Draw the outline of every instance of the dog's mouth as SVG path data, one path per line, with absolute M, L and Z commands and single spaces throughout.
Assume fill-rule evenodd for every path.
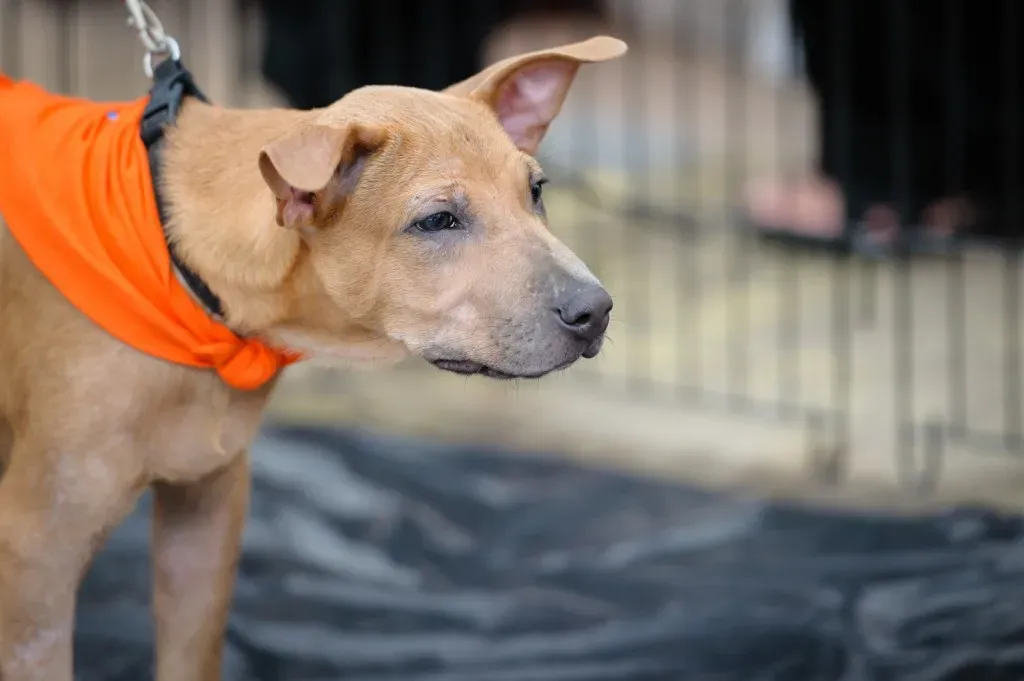
M 567 368 L 577 360 L 575 357 L 567 361 L 542 371 L 513 373 L 499 370 L 492 367 L 468 360 L 436 359 L 429 360 L 430 364 L 445 371 L 465 376 L 478 375 L 489 378 L 502 380 L 525 379 L 537 379 L 549 374 Z

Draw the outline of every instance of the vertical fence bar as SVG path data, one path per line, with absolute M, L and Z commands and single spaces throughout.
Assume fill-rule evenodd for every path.
M 739 239 L 737 248 L 724 248 L 725 258 L 732 258 L 726 269 L 729 274 L 727 284 L 728 308 L 728 355 L 727 384 L 728 406 L 735 410 L 741 409 L 751 400 L 748 393 L 749 379 L 750 315 L 749 292 L 751 260 L 747 240 Z M 735 187 L 739 186 L 749 165 L 747 154 L 749 146 L 749 132 L 747 124 L 747 87 L 734 88 L 726 86 L 725 117 L 729 130 L 735 131 L 734 138 L 739 149 L 735 151 L 726 146 L 724 176 L 725 196 L 730 197 Z M 729 30 L 735 26 L 733 22 L 747 20 L 747 14 L 737 2 L 725 2 L 722 40 L 728 42 Z
M 676 306 L 674 338 L 678 341 L 675 383 L 677 397 L 683 398 L 692 397 L 692 387 L 686 359 L 698 345 L 695 330 L 696 308 L 685 301 L 684 294 L 689 292 L 690 280 L 698 277 L 692 272 L 693 262 L 675 262 L 672 280 L 677 294 L 674 299 Z M 677 143 L 676 153 L 682 155 L 687 142 L 684 138 L 687 107 L 694 95 L 693 91 L 688 91 L 679 71 L 683 57 L 677 37 L 680 22 L 678 16 L 680 2 L 675 2 L 671 10 L 670 45 L 669 57 L 673 71 L 673 88 L 671 104 L 671 136 Z M 683 199 L 678 181 L 672 181 L 671 197 L 678 208 Z M 687 261 L 691 261 L 696 245 L 695 240 L 685 249 Z M 676 161 L 681 165 L 683 160 Z M 677 168 L 674 163 L 673 172 Z
M 604 211 L 616 211 L 600 199 L 599 191 L 589 180 L 585 172 L 588 167 L 599 167 L 601 163 L 600 135 L 597 114 L 573 118 L 568 152 L 573 161 L 559 181 L 563 182 L 575 192 L 577 200 L 572 202 L 571 209 L 575 214 L 570 221 L 572 225 L 573 247 L 585 263 L 595 263 L 595 269 L 607 267 L 617 250 L 614 243 L 601 243 L 607 241 L 607 230 L 601 230 L 595 234 L 586 229 L 587 225 L 582 225 L 584 237 L 580 240 L 583 203 L 588 203 Z M 620 323 L 622 312 L 621 301 L 616 300 L 607 333 L 606 347 L 615 346 L 621 334 L 626 332 L 625 325 Z M 586 95 L 587 102 L 578 106 L 578 111 L 598 112 L 599 91 L 595 88 L 577 88 L 571 96 L 577 98 Z M 601 370 L 601 365 L 590 362 L 582 367 L 597 384 L 608 384 L 610 380 L 609 372 Z M 613 300 L 618 298 L 618 292 L 612 289 Z M 605 273 L 598 271 L 598 277 L 606 279 Z M 488 3 L 478 3 L 481 8 Z
M 237 2 L 234 14 L 236 23 L 237 43 L 238 47 L 237 60 L 231 72 L 235 82 L 242 86 L 242 91 L 237 105 L 245 107 L 250 106 L 249 95 L 250 91 L 249 87 L 252 74 L 259 72 L 260 60 L 254 53 L 252 47 L 254 43 L 253 28 L 253 21 L 254 13 L 259 10 L 247 2 Z
M 945 156 L 947 185 L 951 190 L 961 191 L 965 181 L 965 137 L 964 98 L 965 74 L 963 68 L 963 28 L 962 3 L 957 0 L 943 0 L 944 23 L 948 38 L 944 47 L 944 78 L 945 102 L 944 111 L 946 134 Z M 946 284 L 948 310 L 950 359 L 947 386 L 947 405 L 950 413 L 951 435 L 959 437 L 968 429 L 967 340 L 965 259 L 963 253 L 958 249 L 947 261 Z
M 853 331 L 851 321 L 851 272 L 846 261 L 838 257 L 833 261 L 832 278 L 831 331 L 832 365 L 832 416 L 837 422 L 833 424 L 837 450 L 845 454 L 850 437 L 850 421 L 852 417 L 852 389 Z M 837 30 L 833 30 L 833 62 L 830 69 L 839 121 L 835 128 L 848 131 L 846 135 L 838 135 L 834 143 L 837 150 L 836 179 L 841 187 L 850 187 L 852 177 L 850 155 L 849 117 L 853 103 L 850 95 L 851 83 L 850 45 L 849 32 L 841 28 L 850 24 L 850 0 L 830 0 L 833 5 L 833 25 Z
M 182 32 L 182 38 L 195 48 L 197 42 L 193 20 L 194 9 L 192 1 L 186 1 L 180 0 L 174 3 L 176 9 L 178 30 Z M 209 3 L 217 0 L 204 0 L 204 4 L 208 6 L 203 8 L 209 11 Z M 218 57 L 216 56 L 212 59 L 207 55 L 208 64 Z M 208 77 L 204 73 L 204 87 Z M 223 94 L 226 98 L 229 94 L 225 92 Z M 210 29 L 209 24 L 205 28 Z M 226 40 L 230 42 L 230 37 Z
M 21 10 L 23 0 L 0 0 L 0 70 L 15 77 L 20 77 L 21 73 L 20 54 L 20 47 L 18 43 L 20 39 Z
M 1007 448 L 1013 450 L 1020 448 L 1021 432 L 1021 316 L 1019 296 L 1020 286 L 1020 194 L 1021 188 L 1020 155 L 1021 149 L 1020 122 L 1020 78 L 1018 37 L 1019 7 L 1017 0 L 1003 0 L 1003 18 L 1002 54 L 1004 69 L 1002 105 L 1003 113 L 1002 160 L 1003 188 L 1006 224 L 1003 229 L 1004 234 L 1009 235 L 1004 262 L 1004 369 L 1003 374 L 1004 398 L 1004 441 Z
M 703 337 L 700 331 L 700 322 L 703 311 L 702 252 L 704 235 L 702 226 L 698 225 L 695 231 L 695 239 L 686 250 L 686 263 L 678 271 L 683 275 L 680 284 L 685 293 L 689 335 L 686 354 L 689 358 L 688 370 L 681 370 L 685 375 L 681 382 L 688 397 L 699 403 L 706 399 L 706 387 L 704 383 L 703 358 Z M 677 113 L 682 113 L 689 123 L 684 129 L 692 140 L 700 139 L 700 111 L 701 85 L 699 76 L 693 79 L 691 92 L 685 93 L 680 87 L 676 102 Z M 682 2 L 674 2 L 673 32 L 672 39 L 675 64 L 680 65 L 686 56 L 679 41 L 684 32 L 685 12 L 681 10 Z M 701 184 L 698 179 L 698 190 L 694 196 L 694 213 L 699 221 L 704 221 L 705 207 Z
M 779 337 L 778 370 L 778 392 L 776 400 L 779 407 L 778 411 L 781 418 L 792 418 L 803 411 L 803 398 L 801 388 L 799 350 L 800 332 L 802 316 L 800 308 L 801 286 L 798 268 L 785 265 L 782 269 L 782 281 L 779 288 L 782 296 L 782 306 L 778 328 Z
M 419 70 L 418 79 L 419 83 L 440 83 L 443 79 L 443 75 L 451 72 L 449 66 L 450 48 L 438 49 L 438 37 L 443 45 L 451 44 L 452 9 L 450 0 L 436 0 L 432 2 L 416 2 L 414 8 L 418 30 L 413 31 L 412 42 L 413 50 L 404 50 L 403 59 L 415 61 L 415 68 Z M 473 3 L 474 7 L 486 3 Z M 466 8 L 469 12 L 479 11 Z
M 623 238 L 620 253 L 626 260 L 627 285 L 631 290 L 629 296 L 630 304 L 634 307 L 629 316 L 631 329 L 627 358 L 628 388 L 633 394 L 640 395 L 648 383 L 647 378 L 651 376 L 653 352 L 651 346 L 653 341 L 650 296 L 650 250 L 651 231 L 643 230 L 648 243 L 638 244 L 641 237 L 638 231 L 622 230 Z M 651 197 L 641 193 L 650 188 L 649 153 L 649 133 L 646 97 L 648 90 L 643 50 L 636 50 L 628 56 L 623 70 L 626 80 L 624 91 L 627 99 L 624 103 L 623 150 L 627 180 L 626 206 L 645 206 Z
M 848 208 L 845 217 L 847 237 L 858 238 L 857 231 L 867 231 L 868 225 L 864 224 L 865 198 L 870 201 L 880 197 L 866 197 L 858 195 L 867 187 L 881 187 L 882 181 L 872 182 L 872 178 L 865 177 L 864 149 L 858 148 L 865 143 L 886 143 L 881 135 L 871 135 L 868 142 L 867 126 L 861 111 L 854 115 L 852 107 L 862 106 L 851 98 L 850 106 L 847 110 L 856 119 L 857 147 L 850 147 L 851 171 L 856 177 L 846 194 Z M 877 322 L 881 264 L 878 258 L 859 257 L 855 266 L 855 285 L 857 289 L 856 325 L 861 328 L 872 328 Z M 882 33 L 886 25 L 890 27 L 889 35 L 879 35 L 876 49 L 886 56 L 891 55 L 899 40 L 898 32 L 893 25 L 894 3 L 904 7 L 911 0 L 900 0 L 896 3 L 888 2 L 883 10 L 881 2 L 875 2 L 870 6 L 877 11 L 876 19 Z M 853 80 L 851 86 L 855 89 L 857 98 L 865 97 L 864 74 L 855 61 L 851 66 Z M 869 63 L 866 68 L 880 70 L 887 60 L 866 57 L 867 51 L 863 45 L 857 51 L 851 46 L 851 52 L 855 52 L 858 60 L 867 58 Z M 860 41 L 864 43 L 864 12 L 857 7 L 859 0 L 851 0 L 854 4 L 847 10 L 855 15 Z M 884 163 L 880 160 L 877 164 L 866 164 L 870 171 L 882 173 Z M 882 92 L 881 87 L 878 96 L 883 99 L 890 96 L 892 92 Z M 836 34 L 843 33 L 842 26 L 836 25 Z M 895 117 L 895 112 L 889 110 L 890 119 Z M 882 16 L 888 10 L 888 20 Z M 851 205 L 858 213 L 849 209 Z M 876 72 L 873 77 L 882 75 Z M 879 147 L 879 156 L 883 153 Z
M 55 40 L 59 54 L 57 68 L 57 87 L 60 92 L 80 94 L 74 91 L 75 81 L 73 64 L 82 58 L 79 49 L 74 30 L 79 12 L 79 0 L 68 3 L 66 11 L 60 12 L 57 24 L 57 36 Z
M 377 74 L 379 82 L 374 84 L 384 84 L 398 85 L 403 83 L 401 63 L 404 44 L 401 34 L 396 33 L 396 26 L 402 26 L 401 17 L 395 15 L 402 11 L 397 0 L 373 0 L 369 5 L 370 43 L 373 49 L 356 48 L 352 63 L 357 72 Z M 361 16 L 356 3 L 349 3 L 352 7 L 349 14 L 354 20 Z M 360 57 L 368 58 L 372 63 L 369 69 L 359 67 Z M 358 31 L 353 30 L 349 36 L 358 43 L 359 39 Z M 432 50 L 430 58 L 434 57 L 436 52 L 443 52 L 443 50 Z
M 776 384 L 777 388 L 775 399 L 777 417 L 781 419 L 794 418 L 802 411 L 802 403 L 800 369 L 797 347 L 800 339 L 801 317 L 800 310 L 801 288 L 799 269 L 792 266 L 787 255 L 782 255 L 778 286 L 779 300 L 779 318 L 777 324 Z M 806 26 L 800 25 L 797 35 L 800 39 L 804 58 L 800 61 L 803 67 L 801 75 L 809 81 L 806 53 L 807 49 Z M 786 2 L 789 13 L 794 13 L 796 3 L 792 0 Z
M 789 362 L 787 362 L 787 342 L 790 338 L 790 330 L 787 323 L 793 305 L 787 293 L 791 286 L 791 268 L 781 266 L 776 284 L 776 291 L 779 313 L 776 327 L 775 390 L 774 402 L 776 419 L 783 420 L 789 416 L 792 393 L 786 390 Z M 804 42 L 802 32 L 793 29 L 792 34 L 795 43 L 791 47 L 791 58 L 794 65 L 793 71 L 806 79 L 806 60 L 802 50 Z M 775 97 L 776 107 L 773 113 L 776 124 L 776 149 L 781 148 L 785 127 L 782 114 L 783 108 L 779 99 Z M 793 17 L 794 9 L 792 0 L 785 0 L 782 4 L 789 17 L 790 26 L 795 29 L 796 23 Z M 784 172 L 781 153 L 777 153 L 778 165 L 774 170 L 783 178 Z
M 213 100 L 237 105 L 242 103 L 247 83 L 246 74 L 241 71 L 245 49 L 244 43 L 248 6 L 232 0 L 207 0 L 184 2 L 179 0 L 178 5 L 182 7 L 182 27 L 189 31 L 191 48 L 199 59 L 194 63 L 197 68 L 201 67 L 205 91 Z
M 913 47 L 913 35 L 907 2 L 891 2 L 887 4 L 889 14 L 887 44 L 892 72 L 890 78 L 891 117 L 893 122 L 891 145 L 891 182 L 898 214 L 902 220 L 901 230 L 906 229 L 906 223 L 910 216 L 910 143 L 909 139 L 910 91 L 909 55 Z M 909 259 L 901 251 L 897 255 L 896 269 L 897 277 L 894 306 L 894 337 L 895 345 L 893 374 L 896 417 L 896 449 L 903 481 L 913 480 L 915 467 L 913 461 L 916 435 L 913 422 L 913 368 L 912 335 L 913 313 L 912 288 Z

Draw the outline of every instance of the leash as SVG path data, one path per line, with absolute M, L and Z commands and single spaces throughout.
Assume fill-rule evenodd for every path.
M 140 137 L 146 146 L 155 199 L 172 265 L 181 280 L 212 317 L 221 322 L 223 315 L 223 306 L 220 299 L 199 276 L 181 260 L 168 231 L 169 217 L 161 190 L 160 176 L 165 127 L 175 123 L 181 107 L 188 96 L 209 104 L 208 99 L 198 87 L 191 72 L 182 64 L 180 47 L 174 39 L 165 33 L 158 17 L 143 0 L 124 0 L 129 13 L 129 25 L 135 28 L 146 51 L 143 62 L 144 73 L 153 81 L 149 94 L 149 100 L 143 114 L 140 126 Z M 154 66 L 154 58 L 162 59 Z
M 140 40 L 146 49 L 143 64 L 144 72 L 148 78 L 154 78 L 153 58 L 163 56 L 175 61 L 180 61 L 180 48 L 175 39 L 165 33 L 161 21 L 154 11 L 142 0 L 123 0 L 129 14 L 128 25 L 136 29 Z

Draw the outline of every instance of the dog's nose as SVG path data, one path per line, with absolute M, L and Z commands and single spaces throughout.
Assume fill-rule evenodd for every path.
M 557 312 L 562 326 L 585 342 L 592 343 L 602 336 L 609 324 L 609 315 L 613 305 L 613 301 L 609 293 L 602 286 L 590 286 L 573 291 L 558 305 Z

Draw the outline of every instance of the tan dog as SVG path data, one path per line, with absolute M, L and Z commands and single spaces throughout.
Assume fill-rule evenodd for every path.
M 612 300 L 585 266 L 547 231 L 540 194 L 543 174 L 532 156 L 561 105 L 580 64 L 618 57 L 626 47 L 612 38 L 597 39 L 505 60 L 440 94 L 401 87 L 367 87 L 323 110 L 232 111 L 189 101 L 169 136 L 162 171 L 173 231 L 182 258 L 221 297 L 228 327 L 307 354 L 325 353 L 360 361 L 419 356 L 446 370 L 498 377 L 537 377 L 599 352 Z M 40 274 L 8 232 L 0 228 L 0 471 L 6 470 L 0 486 L 0 677 L 5 681 L 70 681 L 72 628 L 77 587 L 93 553 L 148 486 L 154 490 L 153 548 L 158 681 L 210 681 L 219 677 L 221 651 L 250 485 L 246 450 L 255 436 L 271 384 L 250 392 L 230 388 L 214 373 L 156 359 L 113 339 L 80 313 Z

